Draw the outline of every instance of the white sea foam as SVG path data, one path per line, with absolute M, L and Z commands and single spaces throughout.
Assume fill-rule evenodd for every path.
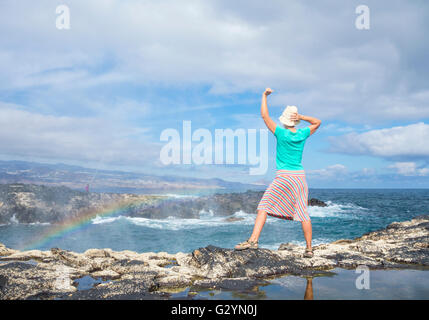
M 156 229 L 170 230 L 193 229 L 203 227 L 212 227 L 224 225 L 230 223 L 223 220 L 223 218 L 205 219 L 186 219 L 171 217 L 166 218 L 168 219 L 153 219 L 130 217 L 126 217 L 126 219 L 136 225 Z
M 208 212 L 202 211 L 200 214 L 200 219 L 186 219 L 174 217 L 169 217 L 165 219 L 154 219 L 135 217 L 122 217 L 135 225 L 156 229 L 173 230 L 192 229 L 204 227 L 213 227 L 234 224 L 254 224 L 254 215 L 248 214 L 241 211 L 229 216 L 214 216 L 214 212 Z M 228 218 L 237 218 L 240 220 L 234 221 L 229 221 Z
M 173 230 L 177 230 L 192 229 L 204 227 L 216 227 L 226 225 L 253 225 L 255 220 L 256 215 L 247 213 L 242 211 L 238 211 L 229 216 L 216 216 L 213 210 L 205 211 L 201 210 L 200 213 L 200 218 L 195 218 L 189 219 L 174 217 L 169 217 L 165 219 L 158 219 L 138 217 L 116 216 L 118 217 L 104 217 L 96 216 L 92 221 L 93 224 L 100 224 L 113 223 L 121 219 L 123 219 L 135 225 L 154 229 Z M 359 210 L 367 210 L 353 204 L 337 204 L 327 201 L 328 207 L 309 207 L 309 211 L 310 217 L 346 217 L 347 215 L 355 213 Z M 273 224 L 280 223 L 283 221 L 269 216 L 266 222 L 268 224 Z
M 17 220 L 15 216 L 14 216 L 10 219 L 10 223 L 4 224 L 0 224 L 0 226 L 7 226 L 15 224 L 24 225 L 38 225 L 36 226 L 43 225 L 51 225 L 51 223 L 47 222 L 38 222 L 38 221 L 30 223 L 22 223 Z
M 93 224 L 101 224 L 112 223 L 121 219 L 123 219 L 135 225 L 156 229 L 174 230 L 189 229 L 204 227 L 210 227 L 234 224 L 253 224 L 255 217 L 254 215 L 239 211 L 232 215 L 228 216 L 215 216 L 215 214 L 212 210 L 206 211 L 201 210 L 200 213 L 200 219 L 188 219 L 173 217 L 169 217 L 165 219 L 158 219 L 138 217 L 116 216 L 118 217 L 101 217 L 97 215 L 92 221 Z M 229 218 L 238 218 L 236 221 L 227 219 Z
M 310 217 L 345 217 L 346 215 L 358 213 L 360 211 L 364 211 L 369 209 L 367 209 L 351 203 L 341 204 L 334 203 L 330 201 L 326 201 L 327 207 L 309 206 L 308 210 Z
M 235 212 L 234 214 L 226 218 L 238 218 L 243 219 L 235 222 L 235 223 L 248 224 L 253 224 L 255 220 L 256 215 L 254 214 L 250 214 L 240 210 L 240 211 Z
M 41 222 L 35 221 L 37 222 L 27 223 L 27 225 L 49 225 L 52 223 L 46 222 Z
M 101 217 L 98 215 L 93 219 L 91 220 L 93 224 L 99 224 L 110 223 L 122 218 L 122 216 L 114 217 Z
M 15 214 L 10 218 L 10 222 L 13 224 L 18 224 L 19 222 L 15 215 Z
M 214 213 L 213 210 L 205 211 L 206 210 L 202 210 L 199 212 L 200 218 L 209 218 L 214 217 Z

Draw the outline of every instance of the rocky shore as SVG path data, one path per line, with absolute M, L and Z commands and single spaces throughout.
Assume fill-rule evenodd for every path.
M 49 223 L 53 224 L 63 222 L 64 220 L 76 218 L 89 212 L 96 212 L 113 205 L 121 205 L 124 209 L 124 214 L 132 215 L 167 198 L 163 196 L 145 195 L 127 194 L 82 192 L 65 187 L 57 187 L 29 184 L 0 184 L 0 224 L 21 223 Z
M 115 252 L 110 249 L 90 249 L 83 253 L 77 253 L 55 248 L 48 251 L 17 251 L 0 244 L 0 299 L 170 299 L 172 292 L 179 292 L 189 288 L 188 298 L 192 298 L 199 290 L 214 289 L 231 290 L 237 292 L 250 292 L 259 286 L 268 284 L 271 278 L 286 275 L 296 275 L 308 277 L 330 275 L 333 268 L 342 268 L 351 269 L 363 264 L 372 269 L 420 268 L 429 266 L 429 215 L 416 217 L 410 221 L 392 223 L 384 229 L 368 233 L 354 240 L 340 240 L 315 247 L 313 259 L 303 258 L 304 247 L 288 243 L 280 245 L 278 250 L 263 249 L 239 251 L 211 246 L 197 249 L 190 253 L 169 254 L 164 252 L 155 253 L 151 252 L 139 253 L 128 251 Z M 91 287 L 84 290 L 78 286 L 82 279 L 94 281 Z

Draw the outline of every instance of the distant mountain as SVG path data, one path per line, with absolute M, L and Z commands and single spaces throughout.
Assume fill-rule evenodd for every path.
M 107 170 L 99 170 L 64 164 L 61 163 L 51 164 L 21 161 L 0 161 L 0 183 L 6 184 L 11 183 L 41 184 L 49 186 L 64 186 L 83 191 L 88 183 L 90 191 L 99 192 L 126 193 L 166 193 L 170 192 L 191 193 L 201 193 L 213 191 L 244 191 L 250 189 L 256 190 L 261 189 L 261 185 L 247 184 L 226 181 L 221 179 L 201 179 L 189 177 L 171 176 L 161 176 L 121 171 Z

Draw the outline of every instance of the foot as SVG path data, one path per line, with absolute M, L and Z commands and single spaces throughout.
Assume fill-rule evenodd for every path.
M 258 242 L 256 241 L 247 240 L 243 242 L 238 244 L 235 246 L 235 250 L 255 249 L 259 248 L 258 247 Z
M 306 248 L 305 250 L 304 257 L 307 258 L 312 258 L 314 256 L 313 249 L 311 248 Z

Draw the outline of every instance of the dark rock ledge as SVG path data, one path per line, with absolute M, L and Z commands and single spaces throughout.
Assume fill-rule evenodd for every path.
M 268 284 L 270 278 L 290 274 L 309 277 L 319 275 L 329 274 L 332 268 L 341 268 L 352 269 L 359 265 L 365 265 L 372 269 L 417 268 L 429 265 L 429 215 L 417 217 L 410 221 L 392 223 L 387 228 L 369 233 L 353 240 L 340 240 L 315 247 L 315 256 L 310 259 L 303 258 L 304 247 L 287 243 L 280 246 L 278 250 L 258 249 L 237 252 L 233 250 L 209 246 L 197 249 L 190 253 L 182 253 L 170 254 L 163 252 L 138 253 L 130 251 L 115 252 L 110 249 L 90 249 L 83 253 L 76 253 L 54 248 L 49 251 L 32 250 L 23 252 L 7 248 L 0 243 L 0 299 L 169 299 L 173 293 L 189 288 L 189 297 L 193 292 L 203 289 L 215 289 L 232 290 L 238 292 L 249 292 L 258 286 Z M 99 280 L 97 284 L 86 290 L 77 290 L 76 281 L 86 276 Z

